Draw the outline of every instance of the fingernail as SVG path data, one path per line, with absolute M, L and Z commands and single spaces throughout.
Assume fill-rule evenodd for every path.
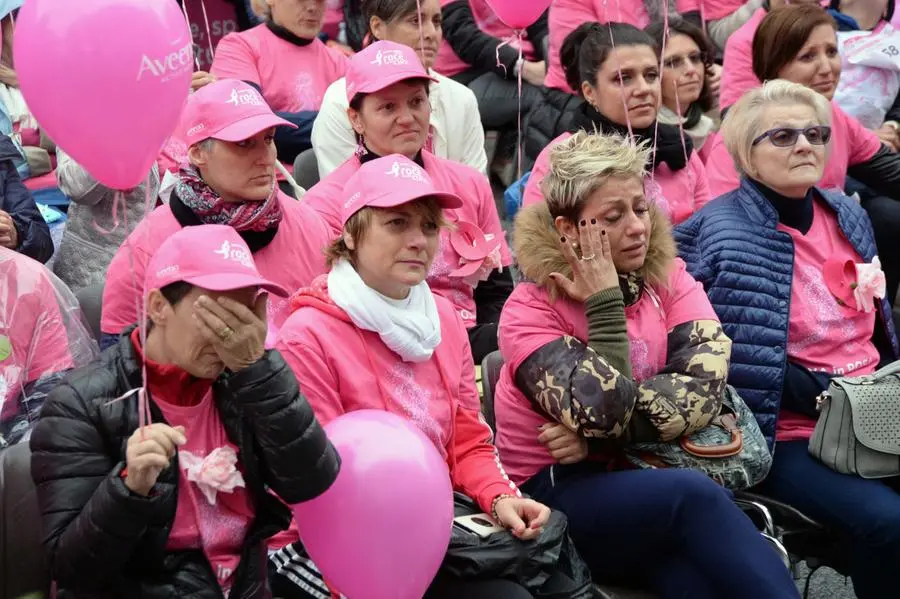
M 604 230 L 602 230 L 602 235 L 606 236 L 604 235 L 606 235 L 606 231 Z
M 567 239 L 563 236 L 561 236 L 560 239 L 561 242 L 565 242 L 566 240 Z
M 584 220 L 581 220 L 580 225 L 582 226 L 586 226 L 586 220 L 582 219 Z
M 591 219 L 591 224 L 594 225 L 598 224 L 597 223 L 596 219 L 591 218 L 593 219 Z

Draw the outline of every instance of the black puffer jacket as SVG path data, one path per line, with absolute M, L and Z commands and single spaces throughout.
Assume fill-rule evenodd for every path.
M 542 150 L 560 135 L 570 130 L 576 109 L 583 103 L 582 98 L 553 88 L 542 88 L 543 97 L 541 102 L 532 108 L 527 121 L 525 131 L 524 152 L 530 163 L 534 162 Z
M 111 404 L 111 400 L 141 385 L 142 376 L 139 358 L 127 332 L 92 365 L 77 371 L 51 393 L 31 436 L 32 474 L 36 484 L 51 575 L 60 588 L 59 598 L 222 599 L 222 593 L 209 563 L 202 551 L 166 552 L 166 544 L 176 513 L 179 471 L 177 455 L 160 476 L 152 494 L 148 498 L 131 493 L 124 484 L 125 449 L 128 439 L 138 427 L 137 394 Z M 269 351 L 256 363 L 239 372 L 223 374 L 213 385 L 214 400 L 230 441 L 237 446 L 246 486 L 257 512 L 245 540 L 240 564 L 234 574 L 230 599 L 259 599 L 268 596 L 266 539 L 289 526 L 290 510 L 265 490 L 269 488 L 290 504 L 308 500 L 324 492 L 336 478 L 340 460 L 301 392 L 292 373 L 278 352 Z M 165 422 L 160 410 L 151 402 L 153 422 Z

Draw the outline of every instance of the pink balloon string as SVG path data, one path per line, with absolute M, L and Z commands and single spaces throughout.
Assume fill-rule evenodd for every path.
M 525 30 L 517 29 L 513 34 L 503 40 L 496 48 L 495 53 L 496 63 L 498 67 L 503 69 L 505 74 L 508 74 L 506 66 L 501 62 L 500 55 L 500 50 L 505 46 L 515 44 L 518 52 L 517 65 L 518 65 L 517 76 L 517 87 L 518 91 L 517 100 L 517 173 L 516 180 L 521 179 L 522 175 L 523 160 L 522 125 L 522 102 L 523 80 L 523 69 L 524 61 L 522 48 L 524 37 L 526 34 Z
M 202 13 L 207 36 L 207 42 L 209 47 L 210 53 L 210 59 L 212 59 L 214 51 L 211 32 L 210 26 L 205 5 L 205 0 L 200 0 Z
M 193 29 L 188 12 L 188 5 L 189 0 L 183 0 L 182 4 L 184 17 L 193 41 Z M 194 52 L 194 57 L 195 69 L 198 71 L 202 70 L 199 56 L 199 52 Z
M 123 191 L 119 190 L 115 190 L 112 206 L 112 210 L 111 214 L 113 221 L 112 228 L 107 230 L 94 220 L 92 222 L 92 226 L 100 233 L 105 236 L 110 234 L 118 229 L 119 225 L 118 209 L 120 204 L 122 205 L 123 212 L 126 212 L 125 197 Z

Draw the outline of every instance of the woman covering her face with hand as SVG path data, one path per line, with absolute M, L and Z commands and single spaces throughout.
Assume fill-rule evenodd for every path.
M 632 138 L 653 148 L 652 154 L 648 155 L 648 192 L 675 224 L 682 221 L 710 199 L 705 170 L 689 136 L 683 137 L 678 127 L 657 122 L 661 90 L 658 50 L 654 41 L 648 34 L 630 25 L 619 23 L 586 23 L 567 36 L 562 57 L 570 83 L 579 89 L 585 101 L 574 112 L 569 130 L 558 137 L 540 153 L 536 161 L 524 193 L 523 206 L 543 200 L 540 185 L 547 171 L 552 146 L 578 131 L 613 133 Z
M 65 597 L 137 597 L 260 598 L 266 595 L 265 540 L 290 524 L 289 510 L 270 491 L 292 504 L 323 494 L 336 478 L 340 460 L 299 389 L 295 377 L 278 352 L 265 350 L 267 291 L 284 294 L 284 289 L 259 275 L 248 246 L 232 228 L 222 225 L 201 225 L 179 231 L 162 243 L 148 265 L 143 298 L 147 316 L 146 336 L 133 326 L 98 361 L 76 372 L 50 393 L 31 439 L 32 467 L 43 524 L 50 575 Z M 141 402 L 146 402 L 148 420 L 145 426 Z
M 489 182 L 484 175 L 467 166 L 437 157 L 427 149 L 430 127 L 431 105 L 427 94 L 434 83 L 410 46 L 380 40 L 352 57 L 346 80 L 348 114 L 356 135 L 358 151 L 336 170 L 308 191 L 301 202 L 319 213 L 330 226 L 334 237 L 342 233 L 341 198 L 347 181 L 366 163 L 391 154 L 399 154 L 414 162 L 426 171 L 439 189 L 454 193 L 464 200 L 462 205 L 446 211 L 445 216 L 454 226 L 441 231 L 439 248 L 427 282 L 435 293 L 451 301 L 468 329 L 474 360 L 478 363 L 489 353 L 497 349 L 496 329 L 502 305 L 512 288 L 512 279 L 508 269 L 511 259 Z
M 454 489 L 475 499 L 481 509 L 523 541 L 536 538 L 549 516 L 549 508 L 524 497 L 505 474 L 491 442 L 491 431 L 482 418 L 466 328 L 452 303 L 430 291 L 426 278 L 439 249 L 446 210 L 459 209 L 463 201 L 455 194 L 440 191 L 427 172 L 408 158 L 394 154 L 368 162 L 350 177 L 340 198 L 342 233 L 328 249 L 331 272 L 292 297 L 293 312 L 281 331 L 276 345 L 295 373 L 318 417 L 326 424 L 340 415 L 363 408 L 390 411 L 413 421 L 446 459 Z M 465 581 L 448 574 L 440 574 L 425 597 L 530 598 L 526 589 L 507 581 Z M 275 559 L 283 571 L 291 571 L 290 564 L 302 553 L 290 547 Z
M 669 223 L 644 192 L 643 178 L 649 150 L 621 137 L 578 133 L 553 148 L 544 188 L 546 201 L 522 210 L 516 219 L 515 246 L 524 281 L 518 285 L 505 305 L 501 319 L 500 344 L 505 360 L 495 395 L 498 449 L 511 479 L 537 499 L 567 514 L 572 538 L 597 581 L 644 585 L 663 598 L 796 598 L 798 594 L 789 573 L 768 544 L 733 503 L 728 492 L 703 473 L 686 469 L 633 470 L 623 462 L 620 448 L 634 439 L 676 440 L 709 425 L 721 409 L 731 345 L 704 293 L 675 256 Z M 721 551 L 721 536 L 729 538 L 729 551 Z

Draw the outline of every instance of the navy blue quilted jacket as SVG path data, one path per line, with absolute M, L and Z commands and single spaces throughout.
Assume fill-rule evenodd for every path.
M 726 333 L 733 341 L 728 383 L 736 388 L 754 413 L 771 449 L 774 445 L 777 415 L 779 411 L 786 365 L 794 250 L 790 234 L 776 229 L 778 217 L 774 208 L 753 184 L 744 178 L 739 188 L 712 201 L 675 229 L 676 243 L 689 271 L 704 287 Z M 856 203 L 839 192 L 817 190 L 820 196 L 835 211 L 842 233 L 867 263 L 877 254 L 870 221 L 865 211 Z M 893 360 L 899 354 L 889 303 L 883 299 L 879 306 L 878 322 L 890 342 Z

